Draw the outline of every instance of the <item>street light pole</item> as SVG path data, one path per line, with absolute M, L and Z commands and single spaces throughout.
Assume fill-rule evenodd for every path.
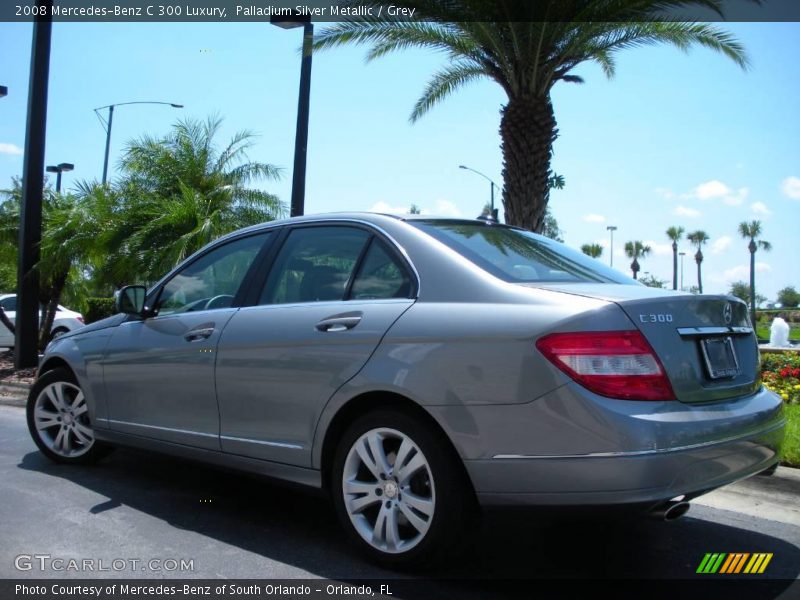
M 108 164 L 109 160 L 112 127 L 114 110 L 114 105 L 110 105 L 108 108 L 108 115 L 106 125 L 106 138 L 102 179 L 102 184 L 105 185 L 107 181 Z
M 108 165 L 110 152 L 111 136 L 113 121 L 114 110 L 116 106 L 121 106 L 137 104 L 143 104 L 166 105 L 176 108 L 184 108 L 182 104 L 158 101 L 134 101 L 114 104 L 100 107 L 94 109 L 106 132 L 106 139 L 102 180 L 104 186 L 107 181 Z M 108 116 L 104 122 L 98 111 L 103 109 L 108 109 Z
M 66 171 L 66 172 L 74 170 L 74 164 L 68 163 L 61 163 L 55 166 L 47 166 L 46 171 L 50 173 L 57 173 L 56 186 L 56 193 L 60 194 L 61 189 L 62 173 Z
M 38 271 L 35 267 L 39 261 L 41 235 L 45 142 L 52 22 L 51 18 L 53 0 L 37 0 L 38 15 L 33 24 L 31 61 L 28 96 L 27 118 L 23 165 L 23 195 L 20 210 L 19 245 L 17 280 L 17 310 L 15 324 L 15 368 L 20 369 L 35 367 L 38 363 L 39 301 L 40 284 Z
M 310 107 L 310 91 L 314 27 L 309 18 L 297 15 L 292 17 L 271 17 L 270 23 L 287 30 L 303 26 L 303 39 L 295 141 L 294 162 L 293 168 L 290 216 L 302 216 L 304 212 L 307 160 L 307 153 Z
M 613 241 L 614 233 L 617 229 L 617 226 L 607 226 L 607 229 L 610 233 L 610 253 L 609 251 L 610 259 L 610 266 L 613 267 L 613 256 L 614 250 Z
M 489 181 L 490 185 L 490 203 L 491 215 L 494 220 L 498 222 L 498 210 L 495 208 L 494 191 L 497 186 L 498 190 L 500 188 L 495 184 L 493 180 L 484 174 L 470 167 L 463 165 L 459 165 L 459 168 L 470 171 L 480 176 Z

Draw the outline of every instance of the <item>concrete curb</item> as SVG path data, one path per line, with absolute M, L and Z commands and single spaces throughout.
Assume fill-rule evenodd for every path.
M 755 476 L 719 489 L 693 500 L 695 504 L 746 514 L 752 516 L 789 524 L 800 527 L 800 505 L 797 501 L 800 496 L 800 469 L 780 466 L 772 476 Z
M 0 405 L 4 406 L 25 407 L 27 398 L 27 395 L 3 395 L 5 392 L 0 388 Z
M 0 391 L 8 391 L 19 390 L 23 391 L 27 393 L 33 384 L 14 382 L 6 382 L 0 383 Z
M 0 405 L 17 406 L 24 406 L 31 386 L 30 384 L 11 382 L 0 383 Z

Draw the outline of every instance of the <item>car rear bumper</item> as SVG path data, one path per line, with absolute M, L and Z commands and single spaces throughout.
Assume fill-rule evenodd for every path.
M 554 505 L 573 506 L 658 503 L 682 495 L 692 497 L 763 471 L 776 463 L 785 428 L 782 399 L 764 387 L 754 394 L 718 402 L 698 404 L 614 400 L 600 397 L 572 383 L 525 405 L 507 405 L 429 408 L 452 437 L 482 504 Z
M 785 423 L 779 422 L 759 432 L 740 438 L 675 449 L 576 456 L 505 457 L 464 462 L 482 505 L 558 505 L 565 506 L 634 504 L 655 505 L 678 496 L 693 497 L 763 471 L 778 462 L 778 449 L 783 438 Z

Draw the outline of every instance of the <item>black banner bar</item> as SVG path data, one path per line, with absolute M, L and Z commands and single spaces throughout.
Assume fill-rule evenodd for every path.
M 97 579 L 55 579 L 0 580 L 0 599 L 9 600 L 247 600 L 274 598 L 285 600 L 305 599 L 350 600 L 372 599 L 379 600 L 503 598 L 571 598 L 579 597 L 646 598 L 650 600 L 700 599 L 705 600 L 740 598 L 763 600 L 778 598 L 797 598 L 800 587 L 799 581 L 746 577 L 708 576 L 682 580 L 574 580 L 552 579 L 526 580 L 459 580 L 433 579 L 337 580 L 316 579 L 268 580 L 258 579 L 234 580 L 168 579 L 153 580 Z
M 3 0 L 0 4 L 0 21 L 15 22 L 31 22 L 38 16 L 49 16 L 55 22 L 263 22 L 273 18 L 302 18 L 317 22 L 376 19 L 423 21 L 432 20 L 410 1 L 398 0 L 394 3 L 363 0 L 55 0 L 47 15 L 40 15 L 42 8 L 34 0 Z M 461 21 L 572 22 L 599 20 L 597 15 L 612 14 L 612 0 L 587 0 L 557 4 L 534 0 L 477 3 L 454 0 L 441 0 L 442 7 Z M 792 0 L 719 0 L 720 13 L 707 8 L 687 7 L 635 16 L 623 15 L 625 20 L 653 21 L 658 20 L 749 22 L 800 22 L 800 2 Z

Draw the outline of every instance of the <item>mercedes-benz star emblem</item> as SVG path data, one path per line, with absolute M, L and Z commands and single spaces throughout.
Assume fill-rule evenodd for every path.
M 726 325 L 730 325 L 732 321 L 732 307 L 731 303 L 726 303 L 723 312 L 723 317 Z

